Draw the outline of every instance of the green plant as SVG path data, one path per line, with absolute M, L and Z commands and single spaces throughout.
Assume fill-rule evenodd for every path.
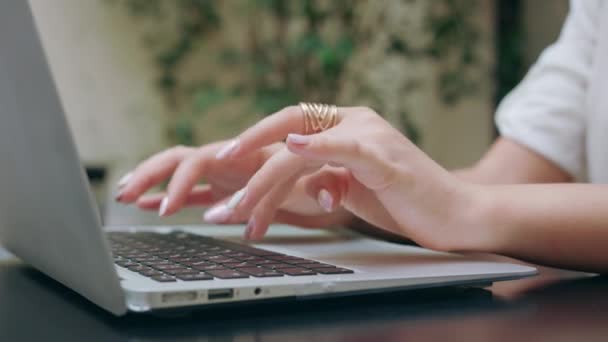
M 366 38 L 361 34 L 354 19 L 355 10 L 366 3 L 343 0 L 322 1 L 316 0 L 287 1 L 283 0 L 234 0 L 230 1 L 210 0 L 118 0 L 123 2 L 134 18 L 155 25 L 146 35 L 145 40 L 158 65 L 158 84 L 173 115 L 169 134 L 174 142 L 189 145 L 205 139 L 196 135 L 195 124 L 202 118 L 227 103 L 246 102 L 244 115 L 259 114 L 264 115 L 301 100 L 335 103 L 349 62 L 359 49 L 366 49 Z M 440 72 L 438 84 L 442 102 L 455 103 L 475 89 L 475 80 L 468 77 L 468 70 L 477 60 L 475 49 L 478 41 L 478 34 L 470 19 L 475 0 L 433 0 L 429 8 L 426 29 L 431 37 L 427 46 L 413 50 L 401 37 L 392 37 L 387 53 L 395 53 L 407 58 L 430 58 L 441 61 L 450 60 Z M 185 71 L 190 63 L 206 53 L 218 57 L 210 62 L 222 75 L 237 72 L 238 76 L 227 82 L 220 76 L 209 74 L 192 75 Z M 418 141 L 421 135 L 407 114 L 407 107 L 399 113 L 402 128 L 414 141 Z M 245 37 L 242 44 L 222 40 L 222 32 L 234 29 L 235 24 Z M 413 82 L 404 91 L 404 95 L 419 84 Z M 380 101 L 375 105 L 378 112 L 384 112 Z M 387 6 L 388 2 L 374 2 L 373 6 Z M 158 35 L 159 29 L 173 34 Z M 382 25 L 378 25 L 377 30 L 382 30 Z
M 444 0 L 440 3 L 435 3 L 428 20 L 428 27 L 433 36 L 428 51 L 431 57 L 438 59 L 445 59 L 450 58 L 453 62 L 448 64 L 440 73 L 439 80 L 440 93 L 444 102 L 448 104 L 455 104 L 464 96 L 472 94 L 476 89 L 476 81 L 469 76 L 470 68 L 478 62 L 476 48 L 479 42 L 479 33 L 472 21 L 471 10 L 477 5 L 475 0 Z
M 217 30 L 232 23 L 223 19 L 219 9 L 221 2 L 216 0 L 178 0 L 169 2 L 158 0 L 124 0 L 126 7 L 135 18 L 159 22 L 171 15 L 174 34 L 162 44 L 154 44 L 154 39 L 146 39 L 159 67 L 158 83 L 171 110 L 175 112 L 169 132 L 174 141 L 184 144 L 193 144 L 198 140 L 194 133 L 194 123 L 203 115 L 221 103 L 239 98 L 250 98 L 254 112 L 271 113 L 302 98 L 308 98 L 318 101 L 335 102 L 334 94 L 345 65 L 354 48 L 352 33 L 349 29 L 352 14 L 347 0 L 333 1 L 330 6 L 321 9 L 311 0 L 292 2 L 277 0 L 258 0 L 251 2 L 242 2 L 242 9 L 248 16 L 269 18 L 276 27 L 275 35 L 261 32 L 257 21 L 251 20 L 241 27 L 246 30 L 248 42 L 244 48 L 225 45 L 219 53 L 218 64 L 223 68 L 240 67 L 246 71 L 239 81 L 227 86 L 222 86 L 213 78 L 191 80 L 181 74 L 181 68 L 192 59 Z M 340 25 L 343 29 L 337 38 L 330 40 L 323 37 L 322 28 L 327 19 L 340 17 Z M 288 25 L 294 20 L 305 21 L 305 29 L 294 35 L 287 35 Z

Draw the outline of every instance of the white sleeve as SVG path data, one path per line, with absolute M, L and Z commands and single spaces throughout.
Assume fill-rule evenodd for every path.
M 496 123 L 501 134 L 529 148 L 555 163 L 578 180 L 585 180 L 585 116 L 586 94 L 596 39 L 598 24 L 598 15 L 602 0 L 570 0 L 570 11 L 558 40 L 544 51 L 523 80 L 510 94 L 506 96 L 497 109 Z

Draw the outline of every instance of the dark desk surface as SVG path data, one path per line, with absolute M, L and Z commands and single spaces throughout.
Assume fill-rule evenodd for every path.
M 185 315 L 166 317 L 146 315 L 129 315 L 121 318 L 113 317 L 35 270 L 15 262 L 0 263 L 0 341 L 206 341 L 210 340 L 231 341 L 372 341 L 433 340 L 501 341 L 526 340 L 577 341 L 608 340 L 608 278 L 583 276 L 543 269 L 542 276 L 533 279 L 501 283 L 487 290 L 477 289 L 449 289 L 413 292 L 402 292 L 326 300 L 316 300 L 198 311 Z

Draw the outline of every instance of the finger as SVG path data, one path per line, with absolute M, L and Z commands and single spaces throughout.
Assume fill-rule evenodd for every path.
M 302 172 L 310 167 L 314 168 L 314 165 L 309 165 L 305 159 L 291 153 L 284 148 L 270 158 L 250 179 L 246 187 L 235 194 L 227 205 L 239 215 L 246 215 L 250 213 L 257 204 L 266 194 L 271 189 L 276 185 L 284 182 L 293 176 Z
M 194 188 L 188 195 L 184 205 L 187 206 L 210 206 L 216 204 L 220 199 L 225 197 L 226 194 L 219 194 L 209 185 L 202 185 Z M 158 210 L 162 200 L 166 197 L 166 193 L 159 193 L 141 196 L 135 204 L 140 208 L 146 210 Z
M 229 157 L 236 158 L 243 156 L 264 146 L 280 141 L 284 141 L 289 133 L 294 133 L 305 134 L 305 128 L 304 115 L 300 106 L 289 106 L 263 119 L 253 126 L 249 128 L 223 150 L 218 153 L 217 157 L 220 159 Z M 340 110 L 338 110 L 336 122 L 340 122 L 341 118 Z
M 277 185 L 268 192 L 258 203 L 254 209 L 249 219 L 245 233 L 245 239 L 252 240 L 259 240 L 265 235 L 270 225 L 273 221 L 280 206 L 291 192 L 299 176 L 297 173 L 282 183 Z
M 218 165 L 218 163 L 223 163 L 222 168 L 228 170 L 232 167 L 238 169 L 246 174 L 253 174 L 263 162 L 265 155 L 284 147 L 270 146 L 256 151 L 250 157 L 260 162 L 240 162 L 236 161 L 232 162 L 227 161 L 219 162 L 214 157 L 219 149 L 229 143 L 224 142 L 211 145 L 207 145 L 200 148 L 194 152 L 188 157 L 182 161 L 176 169 L 167 187 L 167 194 L 164 206 L 161 206 L 160 216 L 168 216 L 178 211 L 186 203 L 188 196 L 192 189 L 208 171 L 212 172 L 210 169 Z M 233 184 L 238 187 L 243 181 L 239 180 Z
M 333 165 L 340 165 L 348 168 L 354 176 L 372 190 L 376 190 L 384 188 L 394 181 L 395 173 L 386 163 L 381 160 L 379 154 L 371 150 L 350 134 L 345 134 L 337 130 L 333 131 L 329 130 L 313 135 L 304 135 L 290 134 L 287 139 L 287 148 L 293 153 L 306 158 L 312 160 Z
M 203 147 L 184 159 L 176 168 L 167 187 L 167 196 L 163 200 L 165 201 L 159 212 L 159 216 L 168 216 L 173 214 L 179 210 L 186 202 L 188 195 L 203 176 L 208 165 L 208 161 L 213 159 L 213 153 L 207 148 Z
M 214 224 L 238 224 L 247 222 L 249 218 L 248 216 L 240 215 L 235 214 L 232 209 L 228 208 L 227 204 L 230 199 L 229 197 L 223 199 L 207 210 L 203 215 L 203 221 Z
M 308 176 L 304 184 L 306 192 L 308 195 L 321 201 L 320 194 L 323 190 L 327 190 L 330 195 L 340 199 L 340 205 L 349 212 L 372 224 L 394 232 L 398 232 L 399 226 L 384 207 L 377 197 L 371 194 L 370 190 L 355 179 L 349 169 L 332 167 L 325 166 L 325 167 L 312 175 Z M 319 204 L 323 207 L 323 202 Z
M 166 179 L 169 178 L 181 161 L 195 149 L 182 146 L 176 146 L 152 156 L 142 163 L 133 171 L 125 185 L 124 182 L 116 198 L 117 201 L 125 203 L 132 203 L 144 193 L 153 187 L 159 184 Z
M 342 199 L 348 187 L 348 182 L 349 176 L 348 171 L 342 168 L 337 168 L 327 166 L 306 178 L 304 186 L 307 194 L 317 200 L 318 204 L 327 212 L 330 213 L 340 207 Z
M 208 209 L 203 215 L 203 221 L 214 224 L 237 224 L 247 222 L 250 216 L 239 215 L 235 214 L 232 209 L 228 208 L 227 204 L 230 199 L 229 197 L 216 202 L 214 206 Z

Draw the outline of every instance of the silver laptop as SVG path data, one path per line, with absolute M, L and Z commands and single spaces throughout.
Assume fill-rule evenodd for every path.
M 88 187 L 39 39 L 27 1 L 0 1 L 0 242 L 19 258 L 112 313 L 120 316 L 128 311 L 139 312 L 222 303 L 286 298 L 302 298 L 453 285 L 478 285 L 535 275 L 537 269 L 513 264 L 489 262 L 461 255 L 434 252 L 413 246 L 405 246 L 366 238 L 355 234 L 305 230 L 284 226 L 274 226 L 269 236 L 261 243 L 247 245 L 239 239 L 242 229 L 216 226 L 180 227 L 103 227 Z

